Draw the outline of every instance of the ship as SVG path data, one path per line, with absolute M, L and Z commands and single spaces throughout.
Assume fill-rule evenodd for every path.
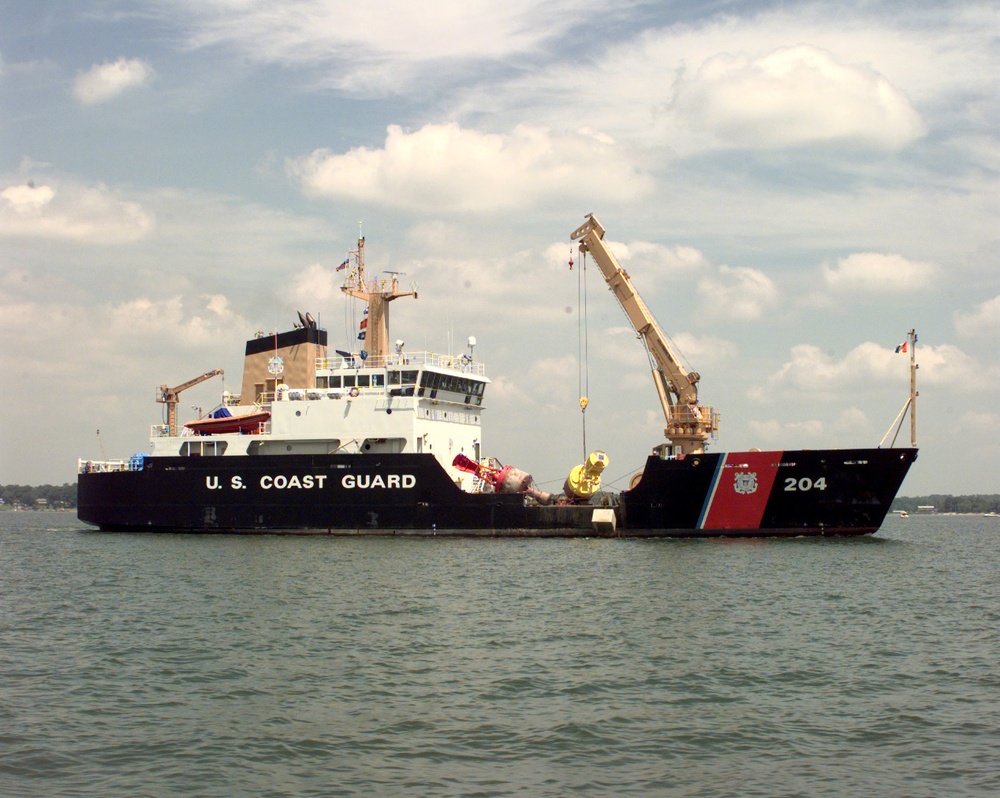
M 151 425 L 150 451 L 118 460 L 78 460 L 78 518 L 104 531 L 213 533 L 518 537 L 612 537 L 635 538 L 844 536 L 871 535 L 880 528 L 917 453 L 915 434 L 915 333 L 910 331 L 911 391 L 906 403 L 913 426 L 910 446 L 880 445 L 870 448 L 711 452 L 708 444 L 717 437 L 720 413 L 698 400 L 699 373 L 688 370 L 604 240 L 605 230 L 592 213 L 571 235 L 584 259 L 592 257 L 645 347 L 665 423 L 664 440 L 654 443 L 643 465 L 620 492 L 604 489 L 601 480 L 610 455 L 598 450 L 570 468 L 561 492 L 541 491 L 530 472 L 496 459 L 483 448 L 482 417 L 490 381 L 470 337 L 468 351 L 459 355 L 410 350 L 390 338 L 389 309 L 393 300 L 417 296 L 416 285 L 401 289 L 398 272 L 371 277 L 365 272 L 363 236 L 339 269 L 345 270 L 342 291 L 364 307 L 358 339 L 343 349 L 329 349 L 327 331 L 307 312 L 285 332 L 258 333 L 246 342 L 240 394 L 223 393 L 219 407 L 199 422 L 177 423 L 178 394 L 221 373 L 217 368 L 175 387 L 161 386 L 155 398 L 166 407 L 165 422 Z

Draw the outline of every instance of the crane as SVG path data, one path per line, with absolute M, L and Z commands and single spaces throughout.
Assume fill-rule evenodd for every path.
M 579 249 L 582 254 L 591 253 L 609 286 L 645 347 L 651 362 L 653 379 L 666 422 L 665 435 L 679 455 L 703 453 L 707 439 L 718 431 L 719 414 L 712 408 L 698 403 L 698 390 L 699 374 L 685 368 L 670 342 L 635 289 L 628 274 L 620 265 L 604 241 L 605 229 L 593 214 L 588 214 L 586 222 L 571 234 L 572 240 L 579 240 Z
M 215 376 L 224 374 L 223 369 L 214 369 L 197 377 L 187 381 L 173 388 L 164 385 L 158 386 L 156 402 L 167 404 L 167 421 L 169 433 L 171 437 L 177 436 L 177 405 L 179 401 L 178 395 L 183 391 Z

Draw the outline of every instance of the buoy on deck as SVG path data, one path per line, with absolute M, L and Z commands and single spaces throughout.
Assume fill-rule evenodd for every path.
M 590 499 L 597 493 L 601 485 L 601 474 L 610 460 L 604 451 L 593 451 L 587 458 L 584 464 L 574 467 L 570 473 L 564 485 L 564 491 L 567 497 L 584 500 Z

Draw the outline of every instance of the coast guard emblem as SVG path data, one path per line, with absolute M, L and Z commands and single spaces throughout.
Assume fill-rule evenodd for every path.
M 736 493 L 745 495 L 755 493 L 758 487 L 757 476 L 755 472 L 739 472 L 735 474 L 734 485 L 734 489 Z

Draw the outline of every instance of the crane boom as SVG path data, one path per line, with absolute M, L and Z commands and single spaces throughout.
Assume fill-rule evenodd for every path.
M 224 373 L 222 369 L 214 369 L 172 388 L 165 385 L 158 386 L 156 401 L 167 405 L 167 420 L 170 437 L 174 437 L 177 433 L 177 405 L 179 401 L 179 394 L 183 391 L 213 377 Z
M 589 214 L 586 222 L 571 234 L 572 240 L 579 240 L 579 249 L 582 254 L 591 253 L 606 281 L 643 343 L 652 362 L 652 376 L 666 422 L 665 435 L 682 455 L 703 453 L 706 440 L 718 430 L 718 414 L 713 408 L 698 404 L 698 390 L 699 374 L 684 367 L 679 356 L 634 287 L 628 274 L 620 265 L 604 241 L 605 229 L 594 215 Z

